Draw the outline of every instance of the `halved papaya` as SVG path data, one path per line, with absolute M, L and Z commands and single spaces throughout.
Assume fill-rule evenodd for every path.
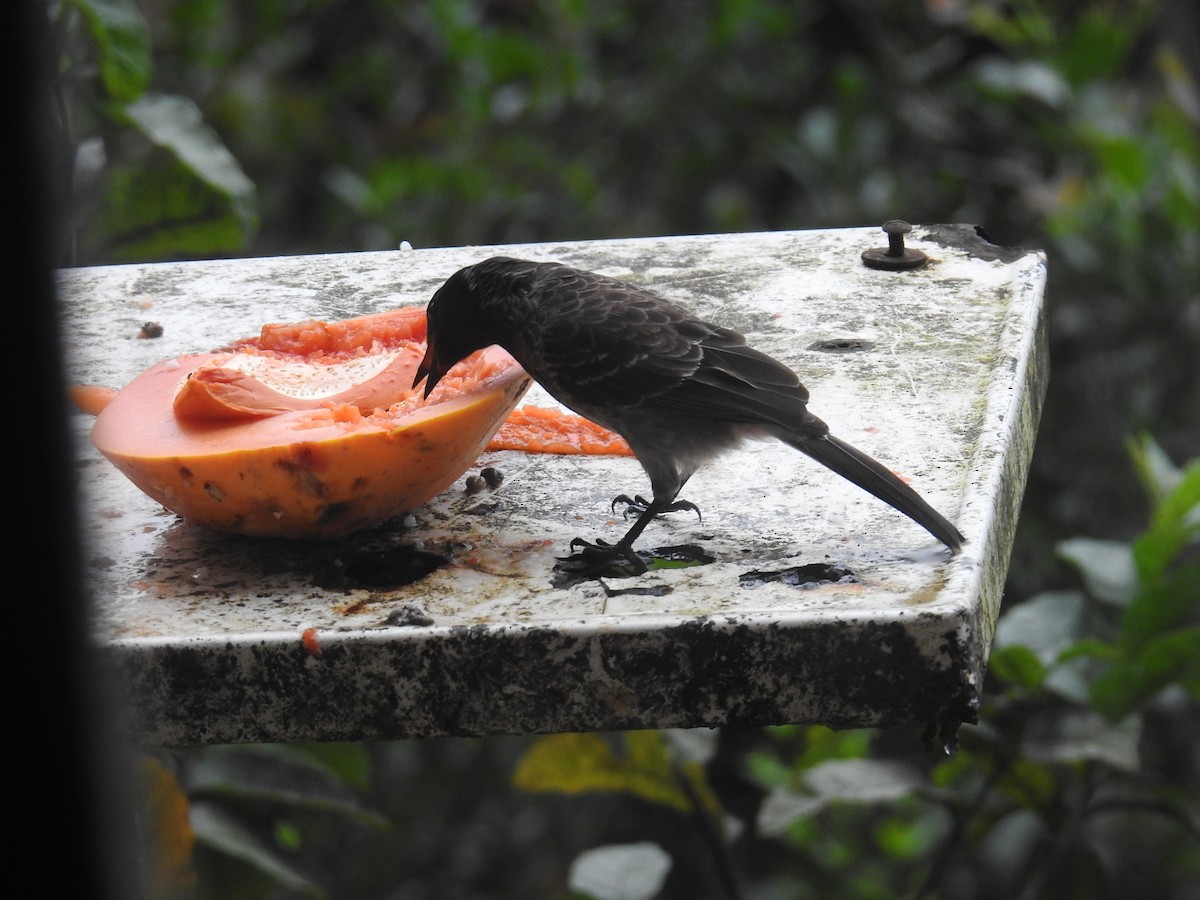
M 530 378 L 508 354 L 496 347 L 481 350 L 453 368 L 427 400 L 411 384 L 424 351 L 425 321 L 423 309 L 405 309 L 339 321 L 264 326 L 261 334 L 216 352 L 185 356 L 158 363 L 102 404 L 91 437 L 98 449 L 149 496 L 185 518 L 216 529 L 250 535 L 313 539 L 341 537 L 415 509 L 450 486 L 471 465 L 530 385 Z

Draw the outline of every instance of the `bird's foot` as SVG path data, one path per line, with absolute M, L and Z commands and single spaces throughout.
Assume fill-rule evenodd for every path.
M 613 545 L 601 540 L 590 542 L 580 538 L 575 538 L 569 543 L 572 550 L 572 560 L 577 560 L 600 575 L 623 561 L 633 568 L 632 574 L 639 575 L 647 571 L 647 564 L 633 549 L 631 545 L 626 545 L 622 542 Z
M 625 504 L 623 515 L 627 520 L 631 516 L 644 514 L 649 507 L 651 502 L 640 495 L 635 495 L 632 499 L 628 495 L 622 494 L 613 499 L 611 508 L 614 513 L 618 504 Z M 672 512 L 685 511 L 695 512 L 698 519 L 702 519 L 699 508 L 694 503 L 684 500 L 677 500 L 665 506 L 659 511 L 658 515 Z

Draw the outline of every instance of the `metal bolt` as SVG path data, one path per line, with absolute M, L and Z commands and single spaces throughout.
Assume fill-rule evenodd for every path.
M 863 263 L 871 268 L 896 271 L 916 268 L 925 264 L 929 259 L 922 251 L 904 247 L 904 236 L 912 230 L 912 225 L 901 220 L 890 220 L 881 227 L 888 236 L 888 248 L 873 248 L 863 251 L 861 255 Z

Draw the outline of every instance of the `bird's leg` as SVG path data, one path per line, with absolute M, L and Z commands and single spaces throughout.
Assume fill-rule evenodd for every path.
M 695 509 L 694 505 L 684 501 L 674 502 L 668 497 L 653 500 L 647 503 L 643 498 L 638 497 L 634 501 L 630 501 L 629 505 L 641 508 L 637 519 L 622 538 L 616 544 L 612 545 L 599 541 L 592 543 L 579 538 L 572 539 L 570 546 L 574 549 L 581 549 L 581 556 L 589 562 L 603 563 L 622 556 L 631 563 L 638 575 L 648 570 L 646 564 L 633 549 L 633 544 L 652 519 L 664 512 L 676 509 Z M 614 504 L 622 499 L 618 497 Z
M 626 508 L 624 514 L 626 519 L 633 511 L 640 515 L 652 504 L 639 494 L 632 498 L 623 493 L 612 500 L 612 509 L 614 513 L 618 504 L 624 504 Z M 690 511 L 697 513 L 698 519 L 702 519 L 699 508 L 692 502 L 684 500 L 676 500 L 665 504 L 657 511 L 656 515 L 680 511 Z

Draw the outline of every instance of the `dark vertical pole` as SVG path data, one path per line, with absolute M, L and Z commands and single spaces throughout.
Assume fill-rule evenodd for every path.
M 89 640 L 73 455 L 67 426 L 63 360 L 53 279 L 56 207 L 49 156 L 62 150 L 55 141 L 50 90 L 56 61 L 49 48 L 48 3 L 43 0 L 5 0 L 0 5 L 3 141 L 6 228 L 2 237 L 5 290 L 4 365 L 0 370 L 0 397 L 8 397 L 2 513 L 8 524 L 0 533 L 8 546 L 3 608 L 8 639 L 3 694 L 5 705 L 6 783 L 22 797 L 6 803 L 16 846 L 9 845 L 7 856 L 39 894 L 111 899 L 142 897 L 132 786 L 133 753 L 118 735 L 118 716 L 95 647 Z

